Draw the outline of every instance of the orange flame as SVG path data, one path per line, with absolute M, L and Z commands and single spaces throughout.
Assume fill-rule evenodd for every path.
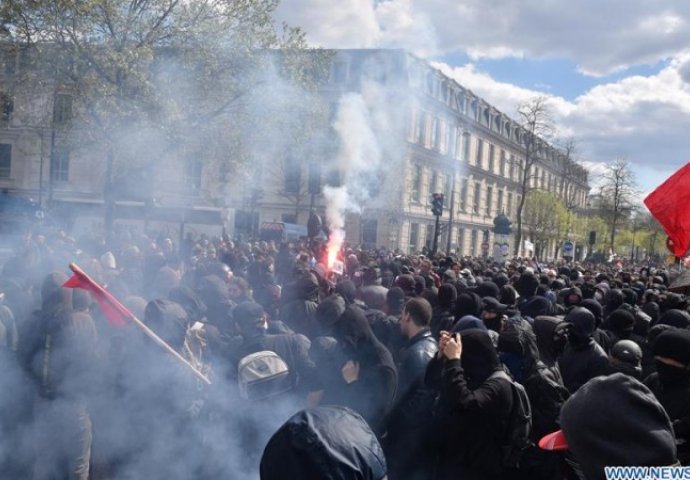
M 342 245 L 344 241 L 344 232 L 340 231 L 334 231 L 331 236 L 327 247 L 328 253 L 328 269 L 332 270 L 335 262 L 338 258 Z

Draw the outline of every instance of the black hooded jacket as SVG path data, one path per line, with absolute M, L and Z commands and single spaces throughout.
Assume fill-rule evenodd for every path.
M 344 480 L 382 480 L 387 472 L 385 457 L 380 445 L 370 428 L 358 414 L 346 408 L 334 406 L 325 406 L 298 412 L 273 434 L 264 451 L 260 465 L 260 480 L 299 479 Z
M 297 333 L 303 334 L 312 339 L 319 334 L 319 330 L 316 324 L 315 315 L 316 309 L 318 305 L 319 287 L 318 281 L 314 275 L 307 273 L 299 277 L 293 282 L 286 286 L 284 293 L 284 303 L 280 310 L 280 320 Z
M 79 396 L 85 394 L 93 374 L 92 370 L 96 363 L 97 335 L 94 323 L 89 314 L 72 312 L 72 289 L 60 287 L 68 279 L 64 274 L 56 272 L 48 275 L 44 280 L 41 291 L 42 304 L 41 309 L 35 312 L 21 326 L 18 355 L 21 364 L 27 373 L 34 381 L 40 395 L 46 398 Z
M 528 396 L 532 409 L 533 441 L 537 442 L 543 436 L 557 429 L 557 421 L 562 405 L 569 396 L 567 389 L 563 385 L 560 375 L 540 361 L 536 335 L 527 328 L 521 328 L 518 324 L 512 323 L 500 335 L 498 345 L 501 356 L 509 355 L 520 360 L 518 364 L 521 368 L 519 375 L 511 369 L 514 378 L 520 378 Z M 508 366 L 515 363 L 508 361 Z M 541 319 L 546 317 L 537 317 Z
M 565 386 L 572 393 L 589 380 L 600 375 L 607 375 L 609 366 L 608 358 L 605 352 L 592 338 L 595 328 L 595 316 L 588 310 L 581 307 L 575 307 L 568 314 L 565 319 L 570 325 L 568 343 L 560 360 L 559 365 Z
M 348 385 L 342 377 L 332 384 L 333 391 L 324 393 L 324 403 L 332 403 L 350 407 L 361 415 L 378 435 L 383 434 L 385 417 L 391 407 L 397 387 L 397 372 L 390 352 L 376 338 L 360 307 L 350 305 L 333 326 L 333 332 L 344 358 L 357 363 L 359 367 L 359 378 Z
M 440 459 L 438 479 L 486 479 L 501 478 L 503 472 L 501 447 L 506 422 L 513 405 L 512 388 L 508 380 L 503 377 L 489 378 L 493 373 L 502 369 L 498 355 L 487 332 L 479 329 L 469 329 L 461 333 L 463 348 L 461 360 L 440 360 L 436 358 L 427 367 L 426 384 L 439 389 L 440 395 L 435 423 L 441 435 L 438 446 Z
M 672 366 L 656 361 L 657 372 L 650 375 L 644 382 L 654 394 L 668 414 L 672 422 L 676 438 L 681 441 L 678 447 L 678 458 L 684 466 L 690 464 L 690 415 L 690 367 L 682 368 Z M 656 339 L 653 348 L 653 355 L 669 358 L 690 366 L 690 331 L 673 329 L 662 332 Z

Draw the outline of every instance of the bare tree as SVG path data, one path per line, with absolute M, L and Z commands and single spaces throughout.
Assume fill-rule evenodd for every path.
M 550 137 L 554 130 L 551 115 L 547 104 L 548 98 L 541 96 L 537 96 L 518 106 L 518 116 L 522 127 L 521 142 L 524 148 L 524 160 L 519 169 L 519 178 L 520 198 L 517 206 L 516 219 L 516 236 L 514 250 L 515 255 L 519 254 L 522 237 L 522 218 L 527 196 L 533 188 L 532 181 L 536 176 L 534 167 L 538 160 L 541 150 L 546 147 L 545 139 Z
M 637 191 L 637 187 L 633 173 L 628 162 L 624 158 L 619 158 L 613 163 L 607 166 L 605 171 L 602 175 L 601 196 L 601 211 L 605 219 L 609 224 L 610 230 L 609 247 L 613 250 L 618 225 L 633 209 L 633 201 L 634 196 Z

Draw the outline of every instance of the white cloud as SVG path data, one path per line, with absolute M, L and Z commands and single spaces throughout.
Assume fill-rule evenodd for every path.
M 433 64 L 438 68 L 507 114 L 515 118 L 515 106 L 537 95 L 547 96 L 556 126 L 561 136 L 573 136 L 578 144 L 579 153 L 593 169 L 593 179 L 603 164 L 625 157 L 639 171 L 638 180 L 647 190 L 654 186 L 690 159 L 690 142 L 686 133 L 690 130 L 690 85 L 683 79 L 683 69 L 687 68 L 687 61 L 681 57 L 657 74 L 648 77 L 636 76 L 623 79 L 617 82 L 598 85 L 572 101 L 543 92 L 523 88 L 497 81 L 471 64 L 456 68 L 445 64 Z
M 423 0 L 284 0 L 278 10 L 278 19 L 304 28 L 312 44 L 335 48 L 360 48 L 387 47 L 406 48 L 418 54 L 464 52 L 475 58 L 569 58 L 575 62 L 581 72 L 591 75 L 604 75 L 636 65 L 651 64 L 674 57 L 687 50 L 687 40 L 690 36 L 690 2 L 652 2 L 644 0 L 552 0 L 548 2 L 541 0 Z

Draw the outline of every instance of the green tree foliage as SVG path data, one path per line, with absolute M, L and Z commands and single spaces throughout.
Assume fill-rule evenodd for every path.
M 538 257 L 549 256 L 552 252 L 548 250 L 552 244 L 561 240 L 567 227 L 568 219 L 568 213 L 560 197 L 552 193 L 539 190 L 531 190 L 525 202 L 525 209 L 523 217 L 523 224 L 528 237 L 535 243 L 535 253 Z
M 105 197 L 119 185 L 140 178 L 162 164 L 174 170 L 173 161 L 180 158 L 201 161 L 212 178 L 222 183 L 253 159 L 256 138 L 266 138 L 261 129 L 281 128 L 289 138 L 305 139 L 305 127 L 292 121 L 287 129 L 283 122 L 295 116 L 296 98 L 302 97 L 301 110 L 315 108 L 313 102 L 304 99 L 326 75 L 329 53 L 305 50 L 304 33 L 297 28 L 276 25 L 272 17 L 279 0 L 5 0 L 0 7 L 0 17 L 7 42 L 26 52 L 32 66 L 22 83 L 25 89 L 70 93 L 74 99 L 74 116 L 70 124 L 69 135 L 71 142 L 103 165 Z

